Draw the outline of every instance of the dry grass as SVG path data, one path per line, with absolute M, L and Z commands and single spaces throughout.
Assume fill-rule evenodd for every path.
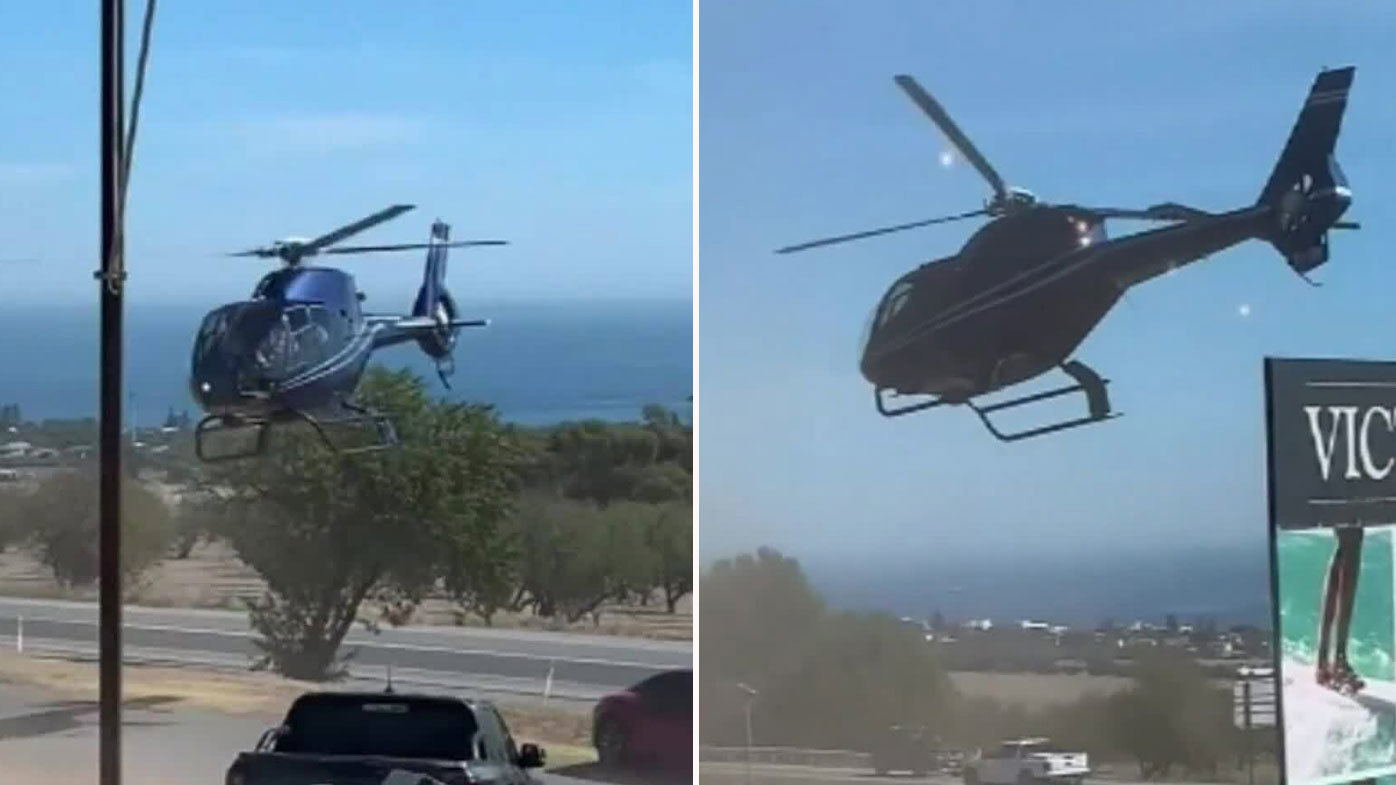
M 1073 703 L 1089 695 L 1104 696 L 1127 690 L 1135 683 L 1131 677 L 1078 674 L 999 673 L 957 671 L 950 674 L 953 683 L 962 694 L 974 698 L 990 698 L 1004 704 L 1031 710 Z M 1233 683 L 1226 679 L 1217 679 L 1212 682 L 1214 688 L 1229 691 Z
M 198 546 L 188 559 L 167 559 L 149 571 L 132 598 L 133 604 L 155 607 L 204 608 L 242 610 L 246 599 L 260 597 L 264 584 L 253 570 L 240 562 L 225 545 L 211 544 Z M 500 614 L 494 621 L 495 627 L 581 632 L 669 640 L 692 640 L 692 619 L 690 598 L 683 598 L 674 614 L 667 614 L 662 602 L 648 606 L 618 605 L 604 607 L 598 624 L 589 620 L 567 625 L 526 614 Z M 96 601 L 96 587 L 67 591 L 55 583 L 49 570 L 25 552 L 12 550 L 0 554 L 0 596 Z M 473 617 L 460 619 L 449 601 L 430 598 L 418 611 L 411 623 L 427 625 L 483 625 Z
M 1134 680 L 1126 677 L 1082 675 L 1015 673 L 954 672 L 950 676 L 958 690 L 967 697 L 993 699 L 1001 703 L 1015 705 L 1032 710 L 1055 705 L 1070 704 L 1090 694 L 1104 695 L 1121 691 L 1131 686 Z

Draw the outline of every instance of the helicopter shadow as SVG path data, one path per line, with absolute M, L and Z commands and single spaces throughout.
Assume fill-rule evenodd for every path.
M 83 700 L 49 702 L 42 704 L 34 711 L 0 719 L 0 743 L 39 737 L 63 734 L 96 724 L 99 702 Z M 179 698 L 168 696 L 153 696 L 128 700 L 123 704 L 124 708 L 148 711 L 169 711 L 160 707 L 168 703 L 179 702 Z M 158 720 L 144 721 L 127 719 L 122 722 L 124 727 L 161 727 L 171 723 Z

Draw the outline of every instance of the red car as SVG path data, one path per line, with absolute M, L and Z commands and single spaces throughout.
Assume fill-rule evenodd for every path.
M 660 768 L 671 771 L 691 770 L 693 754 L 692 711 L 693 686 L 691 669 L 663 672 L 647 678 L 624 691 L 605 696 L 595 707 L 593 713 L 593 742 L 601 764 L 609 768 Z

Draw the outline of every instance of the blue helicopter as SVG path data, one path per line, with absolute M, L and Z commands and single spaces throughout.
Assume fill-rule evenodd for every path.
M 508 244 L 501 240 L 450 241 L 450 226 L 438 219 L 432 224 L 428 243 L 350 246 L 336 245 L 352 236 L 414 209 L 414 205 L 395 205 L 313 239 L 290 238 L 230 256 L 281 259 L 283 267 L 263 277 L 248 300 L 226 304 L 207 313 L 199 329 L 193 351 L 190 379 L 192 395 L 207 415 L 195 427 L 195 450 L 200 460 L 210 462 L 250 457 L 264 452 L 272 425 L 299 422 L 309 424 L 332 452 L 344 454 L 392 447 L 399 443 L 390 418 L 351 400 L 373 351 L 413 341 L 434 361 L 444 386 L 454 371 L 453 350 L 461 328 L 488 326 L 488 319 L 457 319 L 457 307 L 445 284 L 448 248 Z M 410 315 L 363 313 L 364 294 L 358 290 L 352 276 L 339 269 L 302 264 L 306 257 L 404 251 L 427 249 L 423 278 Z M 255 432 L 253 448 L 215 456 L 206 452 L 205 439 L 216 432 Z M 325 426 L 373 426 L 378 441 L 360 446 L 337 448 Z

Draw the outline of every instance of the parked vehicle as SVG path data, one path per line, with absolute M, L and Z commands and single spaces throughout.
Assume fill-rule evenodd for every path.
M 302 695 L 293 703 L 281 725 L 264 733 L 253 751 L 240 753 L 225 775 L 225 785 L 318 785 L 322 783 L 403 783 L 439 785 L 532 785 L 529 770 L 544 766 L 545 750 L 531 743 L 517 748 L 502 716 L 491 703 L 450 697 L 381 693 L 315 692 Z
M 1079 785 L 1090 772 L 1087 753 L 1081 752 L 1061 752 L 1053 750 L 1049 740 L 1044 737 L 1004 741 L 998 749 L 965 764 L 963 776 L 965 785 L 1036 785 L 1050 783 L 1054 785 Z
M 602 766 L 610 768 L 657 767 L 672 771 L 691 769 L 693 752 L 692 709 L 693 686 L 691 669 L 683 669 L 663 672 L 647 678 L 623 691 L 605 696 L 593 710 L 593 743 Z

